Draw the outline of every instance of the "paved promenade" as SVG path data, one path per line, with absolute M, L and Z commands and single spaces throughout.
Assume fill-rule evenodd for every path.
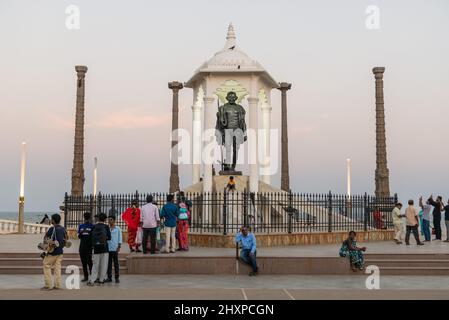
M 449 278 L 445 276 L 380 276 L 380 290 L 367 290 L 365 284 L 368 274 L 335 276 L 327 275 L 312 276 L 306 275 L 260 275 L 256 277 L 229 275 L 122 275 L 120 285 L 108 284 L 91 288 L 82 283 L 79 290 L 67 290 L 42 292 L 38 289 L 43 286 L 43 275 L 0 275 L 0 299 L 72 299 L 162 299 L 197 300 L 234 299 L 238 300 L 255 299 L 281 299 L 285 300 L 304 299 L 449 299 Z M 305 257 L 338 256 L 339 245 L 321 245 L 313 246 L 270 248 L 259 248 L 258 255 L 263 256 Z M 359 243 L 368 247 L 367 253 L 439 253 L 444 254 L 449 253 L 449 243 L 435 241 L 422 247 L 398 245 L 392 242 L 381 242 Z M 35 246 L 41 239 L 41 235 L 0 235 L 0 252 L 39 252 Z M 193 247 L 189 252 L 178 252 L 174 255 L 191 256 L 235 256 L 235 249 L 197 248 Z M 77 252 L 78 244 L 75 240 L 73 246 L 65 252 Z M 62 277 L 65 284 L 66 275 Z M 124 252 L 128 251 L 125 244 Z
M 108 284 L 102 286 L 88 287 L 82 284 L 80 289 L 43 292 L 39 290 L 43 283 L 43 277 L 38 275 L 0 275 L 0 299 L 66 299 L 129 299 L 133 300 L 150 299 L 200 300 L 231 299 L 241 300 L 262 299 L 280 299 L 285 300 L 308 299 L 408 299 L 449 299 L 449 277 L 409 276 L 381 276 L 380 290 L 368 290 L 365 286 L 366 277 L 338 276 L 302 276 L 298 275 L 280 276 L 273 276 L 263 275 L 255 277 L 241 276 L 230 276 L 188 275 L 184 276 L 172 275 L 161 276 L 147 275 L 126 275 L 122 276 L 120 285 Z
M 367 247 L 367 254 L 371 253 L 402 254 L 406 253 L 415 254 L 424 253 L 449 254 L 449 243 L 438 241 L 433 241 L 422 246 L 417 246 L 411 238 L 411 245 L 407 246 L 404 244 L 398 245 L 391 241 L 369 242 L 365 243 L 359 242 L 358 245 Z M 258 248 L 257 256 L 284 257 L 333 257 L 338 256 L 339 244 L 331 245 L 319 245 L 297 246 L 280 247 Z M 39 252 L 36 245 L 42 240 L 42 235 L 23 235 L 11 234 L 9 235 L 0 235 L 0 253 L 7 252 Z M 185 256 L 200 256 L 204 257 L 211 256 L 235 256 L 235 249 L 223 248 L 206 248 L 192 247 L 190 251 L 186 252 L 177 252 L 176 255 Z M 77 253 L 79 244 L 78 240 L 72 240 L 73 246 L 68 249 L 63 249 L 68 253 Z M 129 253 L 126 242 L 122 249 L 122 253 Z M 166 255 L 159 255 L 162 257 Z

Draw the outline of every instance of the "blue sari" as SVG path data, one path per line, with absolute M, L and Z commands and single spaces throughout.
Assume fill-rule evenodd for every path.
M 345 257 L 349 252 L 349 257 L 351 265 L 352 266 L 354 266 L 359 269 L 363 269 L 364 267 L 364 259 L 363 252 L 360 250 L 350 250 L 349 245 L 349 239 L 348 239 L 343 242 L 343 243 L 339 253 L 341 257 Z M 352 242 L 352 247 L 357 247 L 357 243 L 354 239 Z

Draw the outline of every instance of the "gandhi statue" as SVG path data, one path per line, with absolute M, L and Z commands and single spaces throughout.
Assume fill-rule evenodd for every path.
M 225 160 L 223 164 L 223 171 L 235 171 L 239 147 L 243 143 L 247 140 L 247 136 L 245 118 L 245 111 L 243 107 L 236 103 L 238 97 L 235 92 L 231 91 L 227 93 L 226 100 L 229 102 L 218 108 L 216 126 L 216 138 L 218 143 L 225 146 Z M 232 156 L 232 162 L 231 159 L 231 154 Z

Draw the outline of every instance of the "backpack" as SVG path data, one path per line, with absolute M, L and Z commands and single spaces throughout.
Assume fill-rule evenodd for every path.
M 180 203 L 179 206 L 179 212 L 178 219 L 181 220 L 188 220 L 189 216 L 187 207 L 185 203 Z
M 105 225 L 97 224 L 99 225 L 95 225 L 92 231 L 92 238 L 94 246 L 105 246 L 107 243 L 107 235 L 106 228 L 103 226 Z

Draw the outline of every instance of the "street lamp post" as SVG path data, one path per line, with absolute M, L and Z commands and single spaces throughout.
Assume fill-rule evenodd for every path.
M 25 196 L 24 192 L 25 182 L 25 176 L 26 154 L 26 144 L 24 141 L 22 144 L 21 166 L 20 186 L 19 203 L 19 207 L 18 224 L 19 222 L 18 231 L 21 234 L 25 233 L 24 232 L 24 210 Z

